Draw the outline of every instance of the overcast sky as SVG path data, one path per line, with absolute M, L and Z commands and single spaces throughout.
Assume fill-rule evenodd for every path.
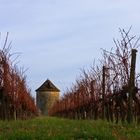
M 53 81 L 56 85 L 62 92 L 65 91 L 66 87 L 70 87 L 71 85 L 79 74 L 81 68 L 86 68 L 90 67 L 95 58 L 97 61 L 101 56 L 101 48 L 106 48 L 108 50 L 114 46 L 113 38 L 119 38 L 119 28 L 125 28 L 127 31 L 132 24 L 132 29 L 131 33 L 135 35 L 140 36 L 140 1 L 138 0 L 78 0 L 41 0 L 37 1 L 33 0 L 0 0 L 0 31 L 2 34 L 2 38 L 4 38 L 7 31 L 10 32 L 9 40 L 12 40 L 12 52 L 21 52 L 20 61 L 19 65 L 30 69 L 26 73 L 28 77 L 28 83 L 32 90 L 32 95 L 35 96 L 35 90 L 48 78 Z M 140 54 L 138 51 L 138 58 L 140 61 Z M 139 61 L 137 67 L 140 66 Z

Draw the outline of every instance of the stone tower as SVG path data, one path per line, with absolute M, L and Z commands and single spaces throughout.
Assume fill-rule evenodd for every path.
M 47 79 L 36 91 L 36 103 L 39 110 L 42 115 L 48 115 L 48 111 L 51 106 L 53 105 L 56 100 L 59 100 L 59 94 L 60 90 L 49 80 Z

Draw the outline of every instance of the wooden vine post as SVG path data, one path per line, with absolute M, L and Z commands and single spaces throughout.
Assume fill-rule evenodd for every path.
M 127 118 L 127 122 L 130 123 L 134 122 L 133 121 L 133 115 L 132 111 L 133 103 L 133 99 L 135 92 L 134 94 L 135 90 L 134 92 L 135 86 L 135 74 L 136 60 L 136 56 L 137 50 L 136 49 L 132 49 L 132 52 L 131 57 L 132 55 L 131 60 L 131 64 L 130 73 L 129 86 L 129 90 L 128 105 Z
M 103 67 L 102 72 L 102 119 L 106 118 L 105 117 L 105 73 L 106 69 L 104 65 Z

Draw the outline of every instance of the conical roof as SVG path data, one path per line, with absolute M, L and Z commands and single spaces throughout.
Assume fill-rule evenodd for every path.
M 48 79 L 37 89 L 35 90 L 38 91 L 53 91 L 60 92 L 60 90 Z

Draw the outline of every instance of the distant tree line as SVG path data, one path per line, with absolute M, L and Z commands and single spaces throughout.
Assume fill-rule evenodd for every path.
M 94 63 L 90 70 L 86 71 L 87 70 L 82 70 L 82 74 L 80 76 L 76 81 L 76 82 L 71 89 L 68 89 L 61 99 L 57 101 L 49 111 L 49 115 L 69 118 L 78 119 L 105 119 L 109 121 L 118 123 L 118 121 L 131 123 L 135 121 L 136 122 L 140 123 L 140 94 L 139 90 L 140 82 L 139 80 L 140 74 L 135 73 L 137 48 L 139 47 L 139 37 L 137 40 L 135 36 L 129 36 L 131 28 L 127 32 L 120 28 L 121 40 L 115 40 L 114 38 L 115 47 L 108 51 L 103 49 L 103 56 L 101 60 L 99 66 Z
M 26 81 L 26 77 L 24 74 L 24 69 L 19 69 L 16 64 L 12 64 L 14 63 L 12 59 L 10 58 L 14 55 L 10 53 L 11 45 L 11 43 L 8 43 L 8 32 L 2 49 L 0 49 L 0 119 L 6 120 L 13 119 L 24 119 L 32 117 L 37 115 L 37 109 L 33 98 L 31 95 L 30 89 L 28 87 Z

